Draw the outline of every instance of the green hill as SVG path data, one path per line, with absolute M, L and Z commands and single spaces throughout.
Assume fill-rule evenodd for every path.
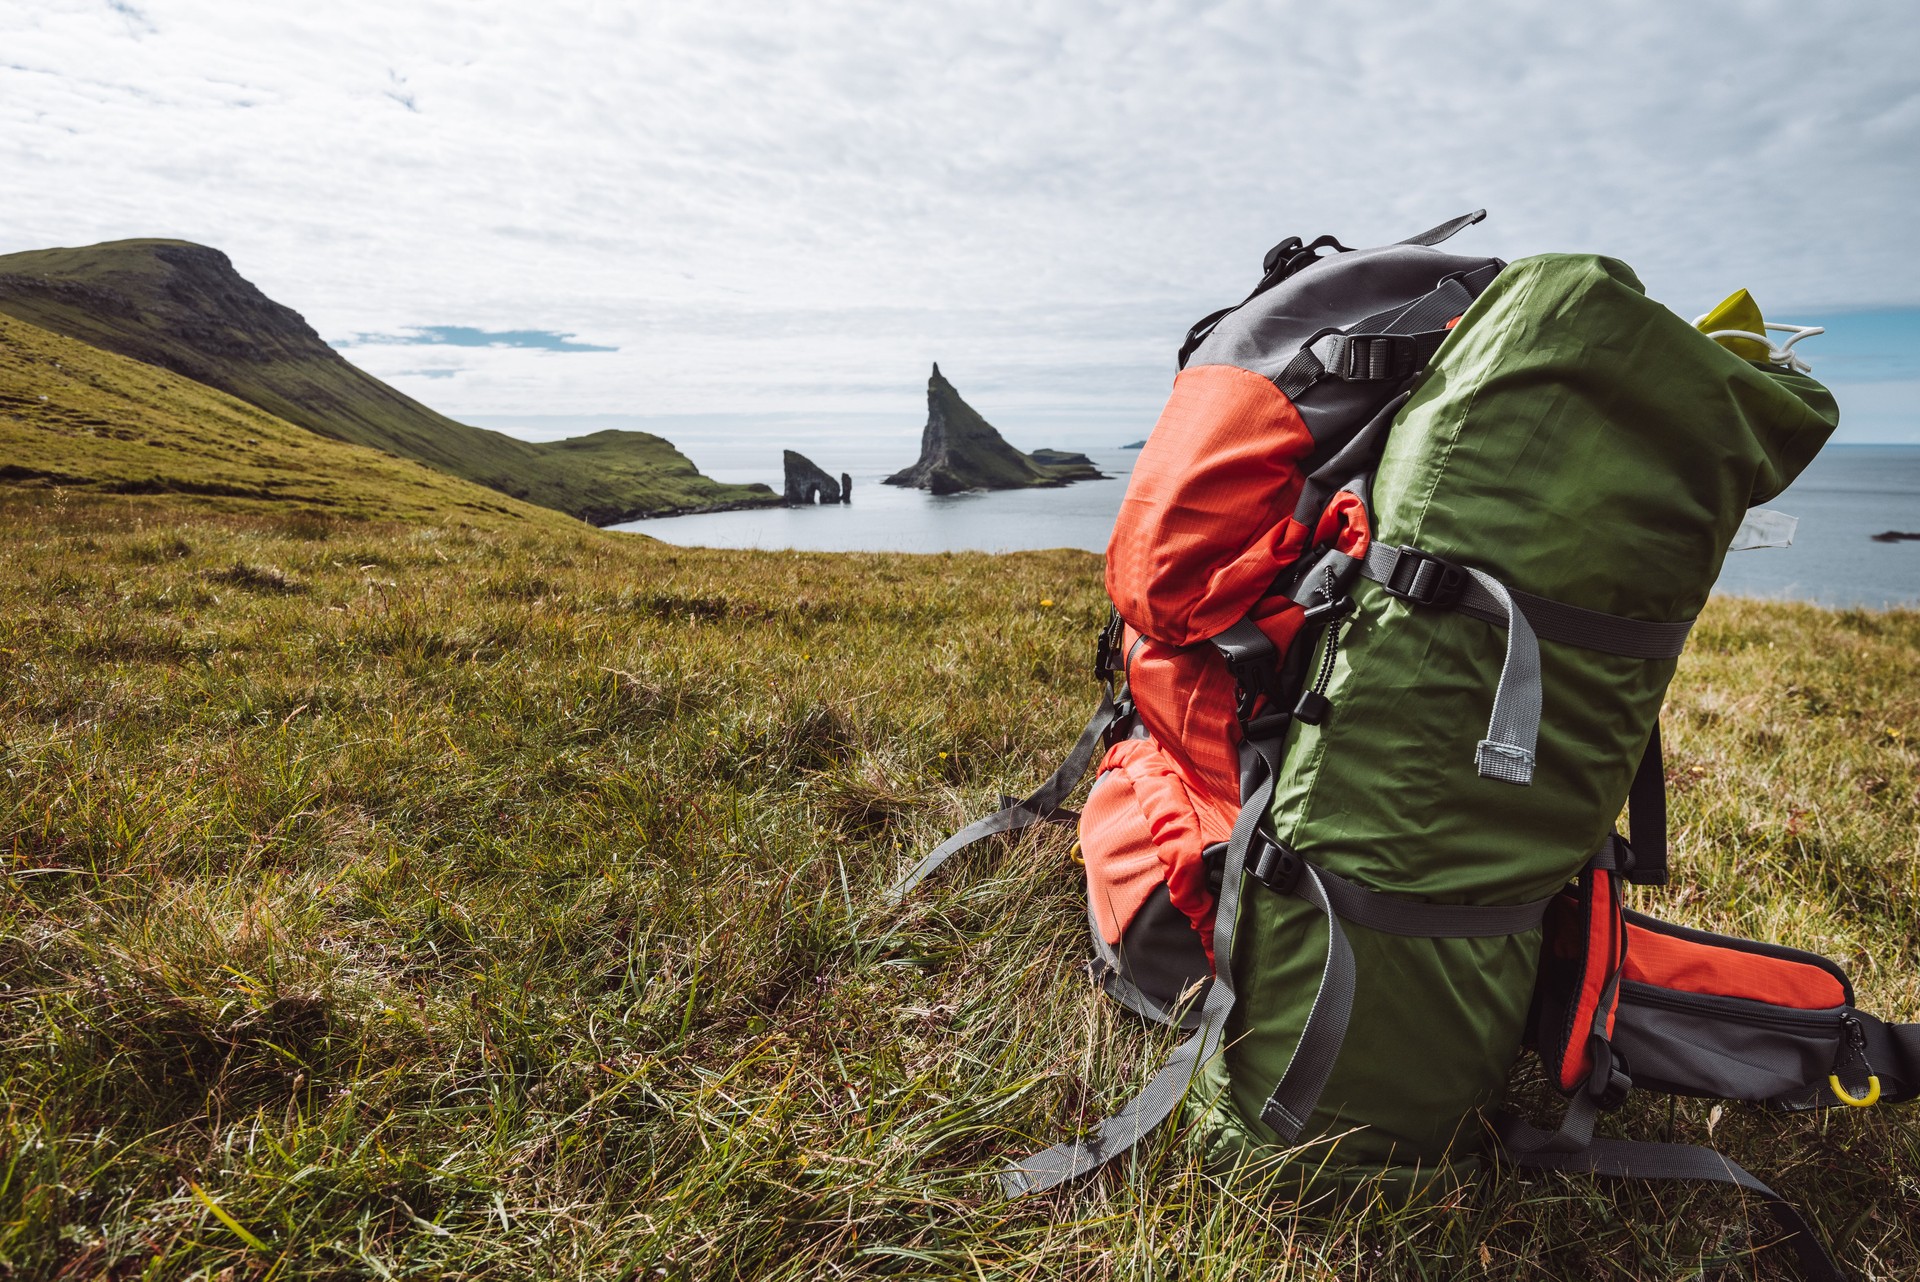
M 774 504 L 779 500 L 768 486 L 724 485 L 703 476 L 668 440 L 646 433 L 609 431 L 555 443 L 533 444 L 456 422 L 395 390 L 347 362 L 291 309 L 271 299 L 239 275 L 221 252 L 182 240 L 137 239 L 0 256 L 0 313 L 211 386 L 319 435 L 389 451 L 496 490 L 600 524 L 677 511 Z
M 94 494 L 195 496 L 198 505 L 242 512 L 483 525 L 526 524 L 563 529 L 575 523 L 554 511 L 526 504 L 404 458 L 316 435 L 223 392 L 0 314 L 0 482 L 48 486 Z

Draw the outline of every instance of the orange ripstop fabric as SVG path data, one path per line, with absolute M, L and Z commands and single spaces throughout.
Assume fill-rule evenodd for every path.
M 1225 805 L 1190 791 L 1184 778 L 1153 740 L 1129 739 L 1116 744 L 1108 753 L 1082 814 L 1081 831 L 1093 910 L 1104 940 L 1117 946 L 1126 927 L 1158 884 L 1166 884 L 1171 902 L 1196 928 L 1211 961 L 1214 900 L 1208 882 L 1203 852 L 1208 844 L 1224 840 L 1231 830 L 1238 803 Z
M 1248 370 L 1222 364 L 1183 369 L 1137 463 L 1108 547 L 1107 590 L 1123 619 L 1154 639 L 1175 646 L 1204 641 L 1238 622 L 1306 546 L 1310 532 L 1291 517 L 1303 484 L 1298 464 L 1313 449 L 1312 437 L 1294 406 L 1269 379 Z
M 1330 500 L 1314 531 L 1313 541 L 1316 546 L 1324 544 L 1357 559 L 1364 559 L 1371 540 L 1370 520 L 1364 502 L 1355 494 L 1342 490 Z
M 1589 935 L 1580 990 L 1571 1022 L 1570 1044 L 1562 1061 L 1559 1086 L 1570 1092 L 1587 1079 L 1593 1067 L 1590 1037 L 1601 1002 L 1619 964 L 1622 922 L 1612 884 L 1613 873 L 1596 869 L 1591 875 Z M 1604 1024 L 1607 1036 L 1612 1036 L 1618 1005 L 1617 987 Z
M 1237 808 L 1240 792 L 1238 703 L 1239 685 L 1212 646 L 1170 647 L 1145 638 L 1129 627 L 1124 634 L 1128 691 L 1148 731 L 1186 777 L 1190 787 L 1225 806 Z M 1251 617 L 1284 656 L 1304 619 L 1304 609 L 1287 598 L 1271 598 L 1257 606 Z
M 1840 980 L 1819 967 L 1787 959 L 1714 946 L 1666 935 L 1629 923 L 1625 979 L 1682 992 L 1737 998 L 1806 1010 L 1825 1010 L 1847 1004 L 1846 991 Z

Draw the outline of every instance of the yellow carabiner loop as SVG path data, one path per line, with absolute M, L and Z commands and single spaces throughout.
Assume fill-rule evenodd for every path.
M 1830 1089 L 1840 1102 L 1851 1107 L 1863 1108 L 1872 1106 L 1880 1100 L 1882 1091 L 1881 1082 L 1877 1074 L 1869 1074 L 1867 1093 L 1862 1097 L 1856 1097 L 1850 1094 L 1839 1078 L 1837 1074 L 1829 1074 Z
M 1080 866 L 1085 867 L 1085 861 L 1080 842 L 1075 840 L 1068 853 L 1068 857 L 1071 862 Z

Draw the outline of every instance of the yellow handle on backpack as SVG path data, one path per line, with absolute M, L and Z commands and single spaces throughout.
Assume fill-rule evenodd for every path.
M 1851 1107 L 1863 1108 L 1872 1106 L 1880 1100 L 1882 1091 L 1881 1082 L 1877 1074 L 1870 1074 L 1868 1078 L 1868 1086 L 1866 1094 L 1860 1097 L 1853 1096 L 1842 1083 L 1837 1074 L 1829 1074 L 1830 1088 L 1840 1102 Z

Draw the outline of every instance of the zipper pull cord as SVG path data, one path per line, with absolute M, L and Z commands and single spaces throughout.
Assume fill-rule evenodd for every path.
M 1353 607 L 1350 597 L 1336 598 L 1339 583 L 1331 567 L 1323 571 L 1323 581 L 1319 591 L 1325 603 L 1315 611 L 1331 611 L 1333 616 L 1327 624 L 1327 638 L 1318 672 L 1312 686 L 1301 695 L 1293 714 L 1295 719 L 1310 725 L 1322 724 L 1331 708 L 1327 695 L 1345 626 Z

